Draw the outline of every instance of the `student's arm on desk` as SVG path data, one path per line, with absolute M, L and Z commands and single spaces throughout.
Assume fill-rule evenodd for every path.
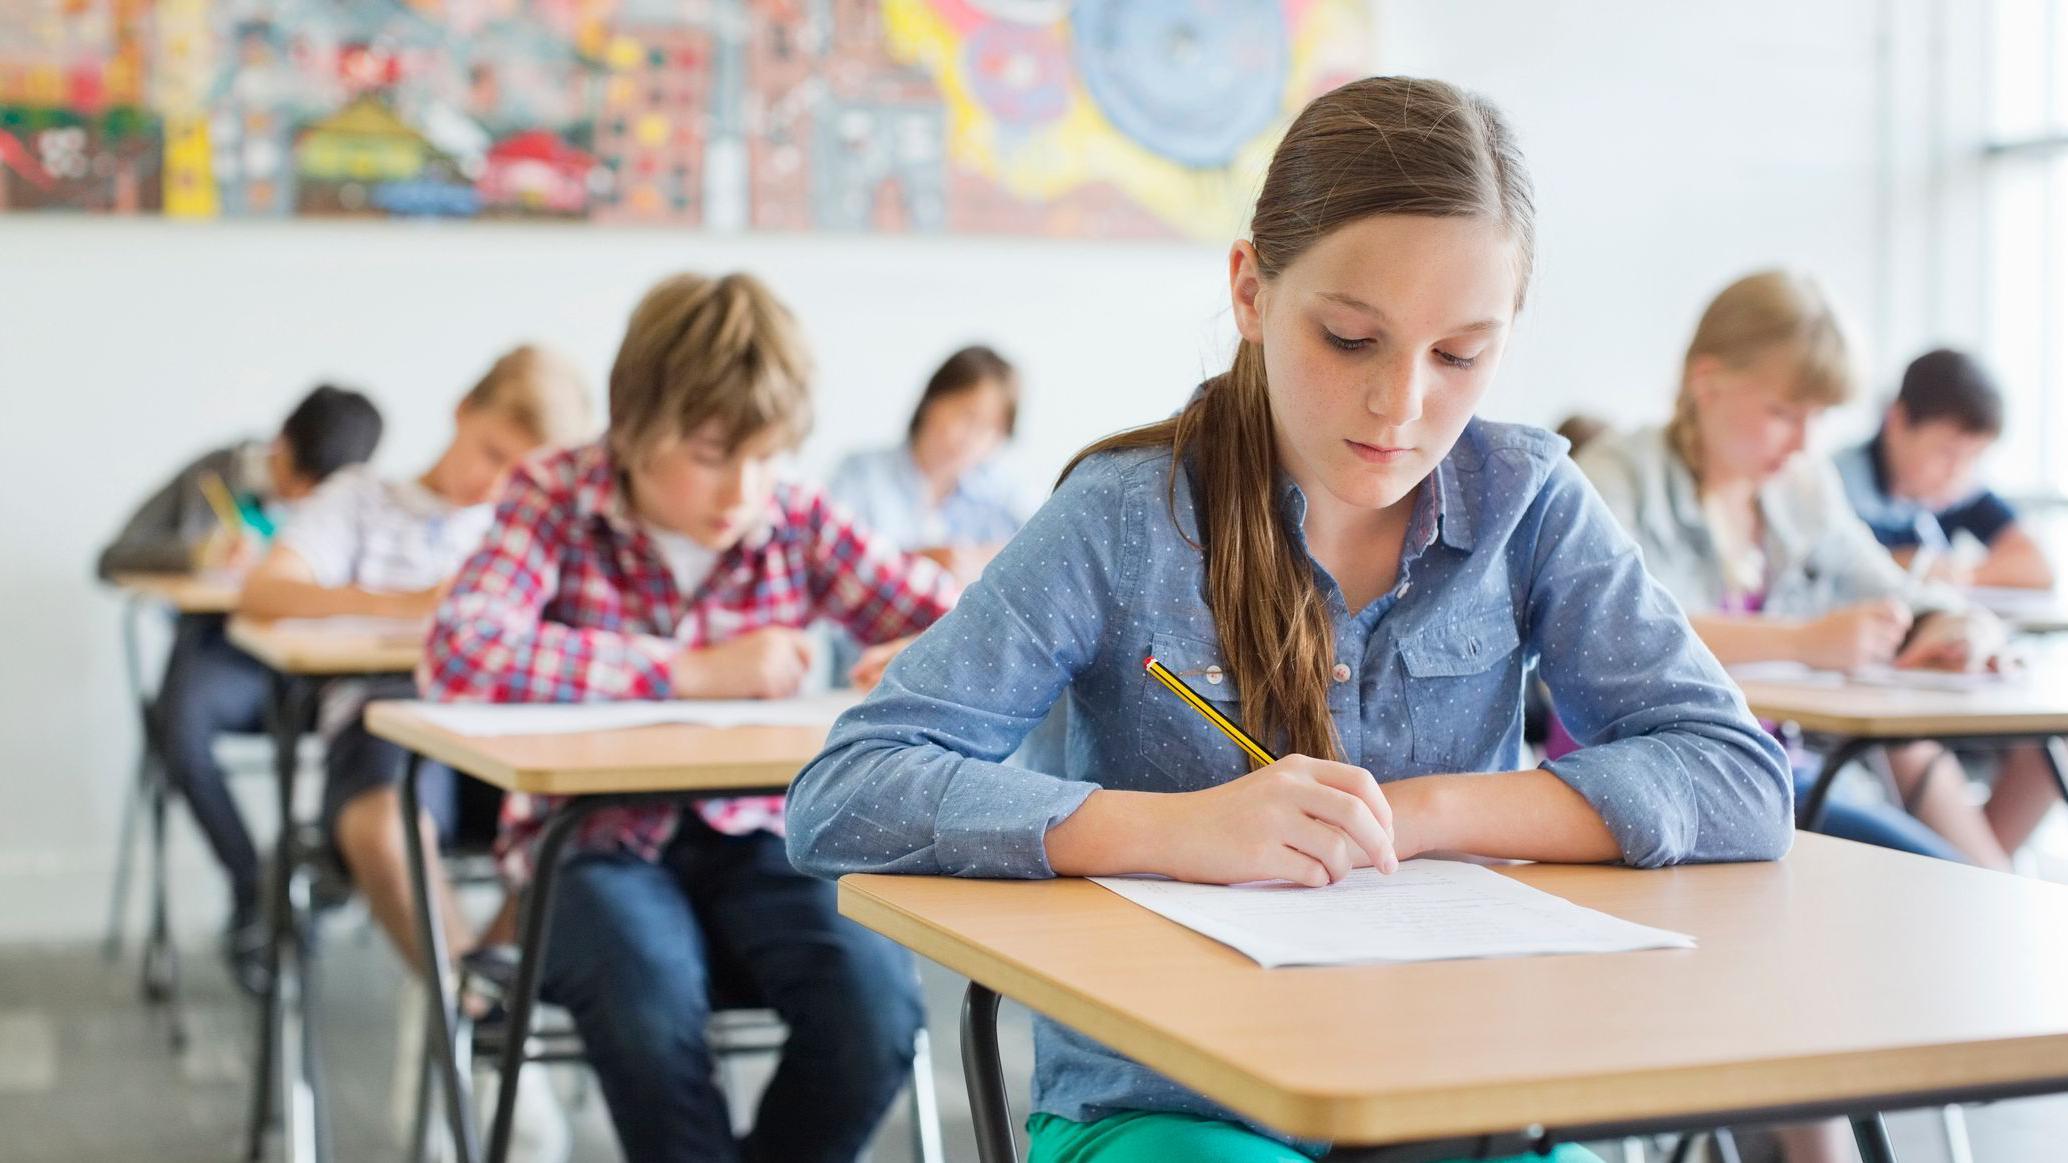
M 529 465 L 519 467 L 503 494 L 483 543 L 462 567 L 444 601 L 437 607 L 418 678 L 425 698 L 447 701 L 572 701 L 669 698 L 677 694 L 673 664 L 682 649 L 674 640 L 661 636 L 576 627 L 545 620 L 543 611 L 559 590 L 562 555 L 588 550 L 574 544 L 575 524 Z
M 1098 790 L 1046 835 L 1047 856 L 1057 875 L 1096 876 L 1149 872 L 1198 883 L 1278 878 L 1317 885 L 1339 879 L 1348 868 L 1373 866 L 1372 851 L 1402 860 L 1433 853 L 1568 863 L 1598 863 L 1617 859 L 1621 850 L 1602 818 L 1581 795 L 1548 771 L 1421 776 L 1378 786 L 1373 815 L 1392 828 L 1391 840 L 1366 833 L 1364 814 L 1344 809 L 1334 818 L 1324 816 L 1329 799 L 1370 798 L 1369 776 L 1360 769 L 1297 756 L 1238 780 L 1199 792 L 1165 793 Z M 1288 778 L 1277 771 L 1280 766 L 1308 774 L 1316 807 L 1305 812 L 1314 822 L 1331 824 L 1340 835 L 1320 837 L 1334 848 L 1320 854 L 1275 843 L 1246 862 L 1234 861 L 1227 841 L 1245 817 L 1281 806 L 1243 786 L 1249 782 Z M 1328 880 L 1309 878 L 1315 860 L 1328 868 Z
M 1673 597 L 1646 572 L 1637 547 L 1568 462 L 1556 463 L 1511 536 L 1532 563 L 1522 627 L 1561 720 L 1582 747 L 1544 766 L 1590 806 L 1614 837 L 1624 862 L 1641 868 L 1687 862 L 1771 859 L 1785 853 L 1793 839 L 1792 780 L 1783 750 L 1751 717 L 1738 690 L 1693 633 Z M 1503 827 L 1528 828 L 1532 811 L 1556 810 L 1556 802 L 1528 791 L 1493 815 Z M 1485 850 L 1481 855 L 1521 855 Z
M 381 593 L 354 587 L 328 587 L 317 582 L 310 564 L 293 548 L 282 546 L 273 548 L 244 582 L 235 611 L 242 616 L 263 619 L 365 616 L 401 619 L 423 618 L 432 611 L 441 591 L 437 589 L 404 593 Z
M 2056 585 L 2056 572 L 2038 542 L 2018 524 L 2013 523 L 2002 530 L 1989 544 L 1988 555 L 1974 570 L 1972 584 L 1991 587 L 2049 589 Z
M 1733 666 L 1745 663 L 1785 660 L 1800 661 L 1802 622 L 1758 615 L 1691 614 L 1688 620 L 1697 635 L 1723 665 Z

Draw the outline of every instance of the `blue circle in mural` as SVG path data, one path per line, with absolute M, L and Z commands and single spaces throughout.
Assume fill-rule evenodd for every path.
M 1277 0 L 1077 0 L 1071 22 L 1075 60 L 1084 84 L 1100 110 L 1115 127 L 1148 150 L 1192 167 L 1217 168 L 1230 164 L 1243 144 L 1270 127 L 1279 112 L 1290 62 L 1285 17 Z

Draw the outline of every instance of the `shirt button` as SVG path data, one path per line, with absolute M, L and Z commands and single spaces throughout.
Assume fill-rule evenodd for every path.
M 1332 675 L 1335 682 L 1340 683 L 1348 681 L 1351 676 L 1351 668 L 1345 663 L 1339 662 L 1333 668 Z
M 1395 595 L 1398 598 L 1404 598 L 1409 592 L 1411 588 L 1411 583 L 1404 581 L 1396 588 Z
M 1211 665 L 1203 672 L 1207 682 L 1211 685 L 1218 685 L 1223 681 L 1224 671 L 1217 665 Z

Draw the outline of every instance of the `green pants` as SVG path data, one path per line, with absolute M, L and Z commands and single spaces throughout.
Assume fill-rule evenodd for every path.
M 1230 1122 L 1174 1113 L 1130 1112 L 1110 1116 L 1091 1123 L 1076 1123 L 1051 1114 L 1035 1113 L 1027 1122 L 1030 1139 L 1028 1163 L 1167 1163 L 1179 1159 L 1192 1163 L 1308 1163 L 1310 1157 L 1296 1149 Z M 1597 1163 L 1597 1156 L 1577 1145 L 1563 1143 L 1546 1156 L 1517 1156 L 1500 1163 Z

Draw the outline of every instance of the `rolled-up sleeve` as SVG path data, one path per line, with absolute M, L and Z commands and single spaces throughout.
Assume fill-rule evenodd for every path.
M 1787 852 L 1793 836 L 1792 781 L 1782 748 L 1755 722 L 1738 690 L 1690 628 L 1672 596 L 1644 570 L 1640 554 L 1600 498 L 1571 464 L 1559 464 L 1524 520 L 1535 552 L 1527 631 L 1557 712 L 1582 749 L 1544 766 L 1588 800 L 1610 828 L 1627 863 L 1645 868 L 1686 862 L 1775 859 Z
M 799 869 L 825 877 L 857 872 L 902 872 L 1005 878 L 1053 876 L 1046 854 L 1045 833 L 1076 810 L 1098 785 L 1007 765 L 1004 761 L 1106 646 L 1106 632 L 1126 594 L 1128 522 L 1124 479 L 1113 465 L 1096 461 L 1081 466 L 963 596 L 959 604 L 894 661 L 876 692 L 836 723 L 824 752 L 794 781 L 787 806 L 789 855 Z

